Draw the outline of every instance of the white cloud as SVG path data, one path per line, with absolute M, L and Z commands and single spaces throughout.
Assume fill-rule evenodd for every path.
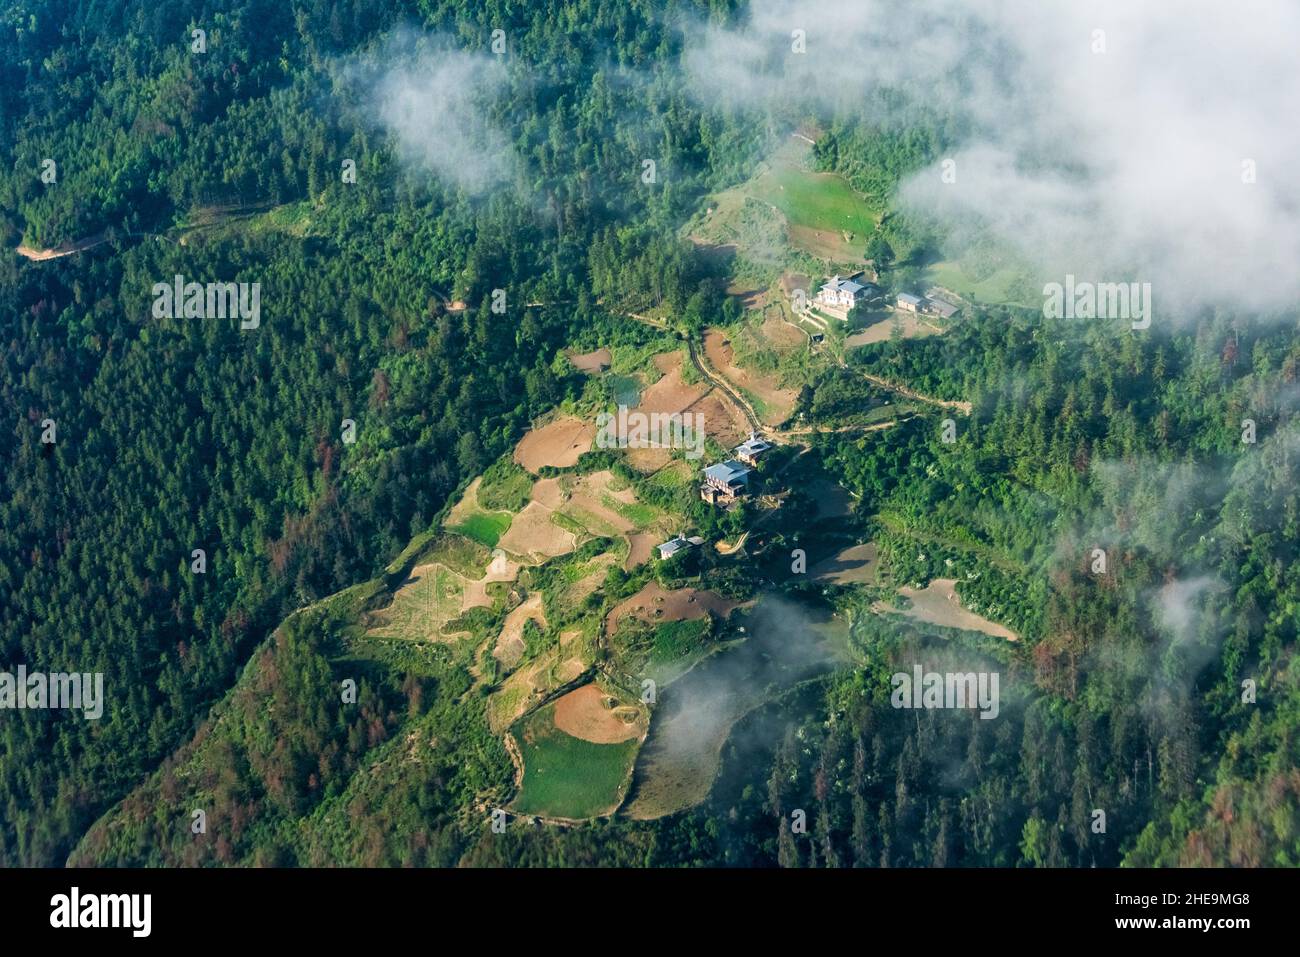
M 465 190 L 476 196 L 513 179 L 518 163 L 509 139 L 490 119 L 493 103 L 502 96 L 507 82 L 506 69 L 496 58 L 452 49 L 440 49 L 403 33 L 387 44 L 376 60 L 365 63 L 366 102 L 374 109 L 374 118 L 394 137 L 403 160 Z
M 1293 170 L 1300 148 L 1300 72 L 1295 65 L 1295 38 L 1300 35 L 1300 6 L 1289 0 L 1186 0 L 1178 5 L 1146 0 L 1093 0 L 1086 4 L 1052 0 L 840 0 L 752 0 L 748 21 L 737 29 L 686 30 L 686 61 L 701 98 L 786 113 L 802 109 L 837 110 L 872 122 L 906 122 L 918 107 L 952 115 L 970 132 L 949 157 L 957 162 L 957 183 L 943 184 L 938 165 L 911 178 L 901 189 L 905 203 L 957 223 L 975 219 L 1053 274 L 1152 281 L 1157 310 L 1235 303 L 1257 310 L 1293 306 L 1300 294 L 1300 179 Z M 883 87 L 897 88 L 903 98 L 885 109 L 872 94 Z M 807 54 L 791 53 L 791 31 L 806 30 Z M 1242 163 L 1255 162 L 1259 181 L 1242 183 Z M 1105 52 L 1093 52 L 1094 30 L 1104 30 Z

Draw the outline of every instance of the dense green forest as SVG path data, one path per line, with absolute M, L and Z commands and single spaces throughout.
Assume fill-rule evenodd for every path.
M 1002 656 L 1004 710 L 998 721 L 898 720 L 888 708 L 888 674 L 915 661 L 943 662 L 952 652 L 917 629 L 886 626 L 872 614 L 858 617 L 854 640 L 883 658 L 879 666 L 832 679 L 812 705 L 798 700 L 767 720 L 786 730 L 778 745 L 733 760 L 771 764 L 768 781 L 719 792 L 693 819 L 702 842 L 722 824 L 729 862 L 791 866 L 1079 866 L 1298 865 L 1300 858 L 1296 747 L 1290 727 L 1300 695 L 1294 649 L 1300 621 L 1300 535 L 1293 383 L 1297 348 L 1293 329 L 1238 330 L 1224 317 L 1208 317 L 1190 334 L 1161 335 L 1145 341 L 1100 330 L 1041 329 L 1042 318 L 1001 315 L 924 343 L 886 344 L 863 360 L 934 389 L 973 396 L 977 407 L 961 440 L 946 447 L 934 422 L 911 422 L 882 441 L 834 443 L 825 451 L 868 502 L 905 518 L 911 535 L 878 538 L 917 581 L 944 574 L 947 561 L 978 574 L 962 591 L 1033 639 Z M 807 808 L 813 840 L 795 842 L 787 823 L 790 808 Z M 1257 418 L 1259 444 L 1242 443 L 1241 419 Z M 1108 814 L 1105 834 L 1091 830 L 1094 809 Z M 1110 557 L 1101 575 L 1093 565 L 1098 546 Z M 924 560 L 919 561 L 915 533 L 927 531 Z
M 900 582 L 961 575 L 960 592 L 1022 636 L 1013 648 L 943 638 L 871 613 L 869 600 L 846 589 L 825 597 L 849 620 L 858 662 L 749 715 L 726 748 L 720 783 L 702 806 L 652 823 L 610 819 L 578 827 L 485 830 L 486 799 L 510 788 L 510 760 L 472 700 L 470 677 L 437 646 L 394 655 L 355 632 L 355 617 L 401 576 L 403 551 L 539 417 L 584 389 L 560 352 L 648 338 L 623 310 L 665 309 L 688 335 L 737 312 L 716 265 L 677 233 L 705 195 L 746 178 L 780 131 L 761 118 L 701 104 L 675 75 L 682 40 L 676 22 L 743 17 L 735 3 L 300 0 L 9 0 L 0 4 L 0 237 L 8 248 L 103 239 L 77 255 L 40 262 L 0 255 L 0 402 L 10 423 L 0 450 L 0 666 L 103 673 L 111 704 L 101 722 L 53 711 L 0 716 L 0 864 L 56 864 L 853 866 L 1300 865 L 1300 664 L 1300 496 L 1297 492 L 1296 320 L 1207 313 L 1141 337 L 1003 308 L 980 309 L 941 337 L 869 344 L 807 383 L 800 408 L 827 422 L 881 398 L 852 377 L 862 370 L 972 408 L 946 444 L 936 408 L 876 435 L 819 435 L 813 456 L 855 495 L 854 522 L 870 531 Z M 359 71 L 406 31 L 488 58 L 495 29 L 508 39 L 491 116 L 518 162 L 493 190 L 467 191 L 412 164 L 378 125 Z M 827 117 L 814 160 L 878 202 L 963 132 L 938 115 L 907 131 L 869 129 L 849 117 Z M 956 644 L 1005 672 L 1004 721 L 899 714 L 889 707 L 889 672 Z M 174 277 L 261 283 L 261 324 L 152 317 L 152 285 Z M 933 253 L 933 226 L 890 213 L 868 253 L 895 280 Z M 716 513 L 694 500 L 683 513 L 709 536 L 735 536 L 748 516 Z M 214 824 L 212 841 L 191 841 L 189 814 L 198 796 Z M 754 538 L 783 545 L 798 532 L 794 518 Z M 415 738 L 435 742 L 427 760 L 397 760 Z M 356 709 L 340 708 L 337 685 L 358 680 Z M 605 585 L 611 597 L 642 583 L 615 571 Z M 808 811 L 809 835 L 790 832 L 793 809 Z M 642 181 L 643 158 L 656 158 L 659 181 Z M 1090 830 L 1093 809 L 1107 811 L 1105 834 Z M 1258 441 L 1242 442 L 1242 419 L 1256 422 Z M 206 551 L 206 571 L 191 571 L 192 550 Z
M 13 414 L 4 453 L 0 596 L 6 661 L 104 673 L 117 703 L 99 726 L 55 717 L 4 721 L 0 775 L 0 859 L 28 863 L 60 862 L 85 827 L 186 739 L 256 645 L 287 612 L 373 575 L 433 518 L 453 489 L 501 453 L 529 421 L 570 388 L 550 367 L 557 349 L 602 319 L 596 298 L 684 306 L 705 276 L 660 223 L 672 220 L 703 183 L 744 161 L 738 133 L 684 108 L 682 94 L 644 84 L 590 82 L 592 75 L 635 69 L 671 41 L 653 4 L 572 6 L 585 29 L 512 4 L 226 3 L 5 3 L 0 130 L 12 160 L 0 184 L 6 244 L 51 245 L 108 232 L 109 242 L 77 256 L 35 265 L 5 257 L 3 403 Z M 369 124 L 348 83 L 350 57 L 363 57 L 384 30 L 414 18 L 448 41 L 484 51 L 498 23 L 518 39 L 511 56 L 530 67 L 510 75 L 504 110 L 533 115 L 517 132 L 524 183 L 474 200 L 401 163 Z M 150 319 L 151 286 L 175 276 L 261 283 L 263 323 L 251 333 L 232 323 Z M 275 220 L 236 232 L 176 231 L 198 210 L 241 212 L 296 202 L 311 228 L 290 238 Z M 676 174 L 661 190 L 632 190 L 643 149 L 653 149 Z M 191 53 L 190 29 L 207 26 L 209 52 Z M 192 549 L 207 551 L 206 575 L 189 573 Z M 507 314 L 490 311 L 492 289 L 507 289 Z M 56 157 L 58 181 L 41 182 L 43 157 Z M 342 182 L 341 158 L 356 159 L 357 182 Z M 56 444 L 40 443 L 44 419 L 57 422 Z M 342 420 L 357 422 L 356 444 L 342 443 Z M 620 116 L 648 117 L 624 136 Z M 526 302 L 567 302 L 563 309 L 523 308 Z

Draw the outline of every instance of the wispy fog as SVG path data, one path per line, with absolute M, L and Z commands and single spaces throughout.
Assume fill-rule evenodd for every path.
M 495 56 L 452 49 L 444 39 L 401 32 L 387 42 L 379 52 L 352 65 L 352 74 L 361 85 L 362 100 L 369 115 L 393 137 L 400 156 L 413 168 L 425 170 L 472 195 L 480 195 L 512 181 L 519 164 L 510 140 L 492 119 L 493 104 L 501 99 L 508 80 L 506 68 Z
M 789 119 L 800 110 L 830 111 L 878 123 L 907 123 L 923 110 L 950 118 L 961 140 L 946 159 L 956 160 L 956 183 L 943 183 L 939 164 L 907 180 L 901 193 L 910 208 L 938 216 L 953 231 L 972 236 L 972 222 L 1006 241 L 1050 275 L 1151 281 L 1157 313 L 1230 303 L 1258 310 L 1292 306 L 1300 291 L 1300 180 L 1291 170 L 1300 149 L 1300 71 L 1295 68 L 1300 6 L 1291 0 L 1150 2 L 1035 0 L 752 0 L 748 19 L 740 28 L 684 27 L 687 66 L 700 101 L 766 110 Z M 792 53 L 794 30 L 806 31 L 806 54 Z M 1257 182 L 1242 182 L 1250 160 Z M 888 86 L 897 96 L 877 95 Z

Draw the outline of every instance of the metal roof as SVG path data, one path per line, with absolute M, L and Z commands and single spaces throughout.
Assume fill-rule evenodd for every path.
M 744 480 L 751 470 L 739 462 L 733 460 L 705 467 L 704 474 L 708 479 L 726 484 Z

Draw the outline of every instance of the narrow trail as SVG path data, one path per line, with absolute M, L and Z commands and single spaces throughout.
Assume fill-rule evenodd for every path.
M 46 261 L 60 258 L 71 255 L 96 246 L 107 241 L 108 237 L 103 232 L 93 236 L 70 242 L 66 242 L 54 247 L 46 249 L 39 249 L 25 245 L 20 245 L 15 249 L 19 255 L 31 261 Z
M 184 246 L 187 232 L 195 232 L 204 227 L 195 227 L 182 233 L 179 239 L 163 233 L 119 231 L 112 236 L 103 233 L 47 249 L 37 249 L 22 244 L 14 249 L 17 253 L 30 261 L 37 262 L 47 261 L 61 258 L 94 248 L 113 239 L 120 240 L 131 238 L 149 238 Z
M 971 403 L 966 401 L 944 400 L 922 394 L 903 386 L 892 383 L 878 376 L 859 370 L 860 374 L 874 385 L 907 398 L 944 408 L 956 410 L 968 415 L 972 412 L 973 407 Z
M 630 312 L 625 315 L 638 321 L 664 331 L 673 331 L 668 325 L 661 320 L 657 320 L 652 317 L 637 313 Z
M 695 369 L 702 377 L 731 401 L 742 412 L 751 432 L 764 431 L 761 421 L 750 403 L 718 373 L 708 366 L 707 361 L 699 354 L 696 341 L 687 337 L 686 341 L 689 357 Z M 670 326 L 662 321 L 641 314 L 628 312 L 629 317 L 663 331 L 674 331 Z
M 739 552 L 744 546 L 750 534 L 750 530 L 746 529 L 736 541 L 736 542 L 728 546 L 721 540 L 714 545 L 715 549 L 719 555 L 728 556 Z
M 215 218 L 210 221 L 173 226 L 161 233 L 148 231 L 114 230 L 103 230 L 91 236 L 78 240 L 69 241 L 47 249 L 38 249 L 24 244 L 16 247 L 15 251 L 28 260 L 38 262 L 61 258 L 93 248 L 112 239 L 151 238 L 183 245 L 188 234 L 248 219 L 277 207 L 270 203 L 253 203 L 217 209 Z
M 870 432 L 879 431 L 893 427 L 916 416 L 906 415 L 898 418 L 876 423 L 866 424 L 852 424 L 835 427 L 817 426 L 805 426 L 795 429 L 780 430 L 780 434 L 787 436 L 845 433 L 858 431 L 863 432 Z
M 731 400 L 742 412 L 747 421 L 751 432 L 762 432 L 763 427 L 751 404 L 725 381 L 720 373 L 715 373 L 708 365 L 706 360 L 699 354 L 695 340 L 687 339 L 689 356 L 696 370 L 708 381 Z
M 792 429 L 765 428 L 751 405 L 722 375 L 711 368 L 704 357 L 700 355 L 697 344 L 693 339 L 687 338 L 688 353 L 694 367 L 701 376 L 734 404 L 743 414 L 751 431 L 764 433 L 776 441 L 790 441 L 796 436 L 821 433 L 872 432 L 886 429 L 905 421 L 912 416 L 904 416 L 885 422 L 863 425 L 848 425 L 831 428 L 808 426 Z M 879 387 L 905 397 L 946 408 L 956 409 L 970 415 L 971 403 L 942 400 L 923 395 L 905 387 L 899 386 L 866 372 L 861 372 L 863 376 Z M 637 313 L 626 313 L 629 317 L 663 331 L 674 331 L 665 322 Z

